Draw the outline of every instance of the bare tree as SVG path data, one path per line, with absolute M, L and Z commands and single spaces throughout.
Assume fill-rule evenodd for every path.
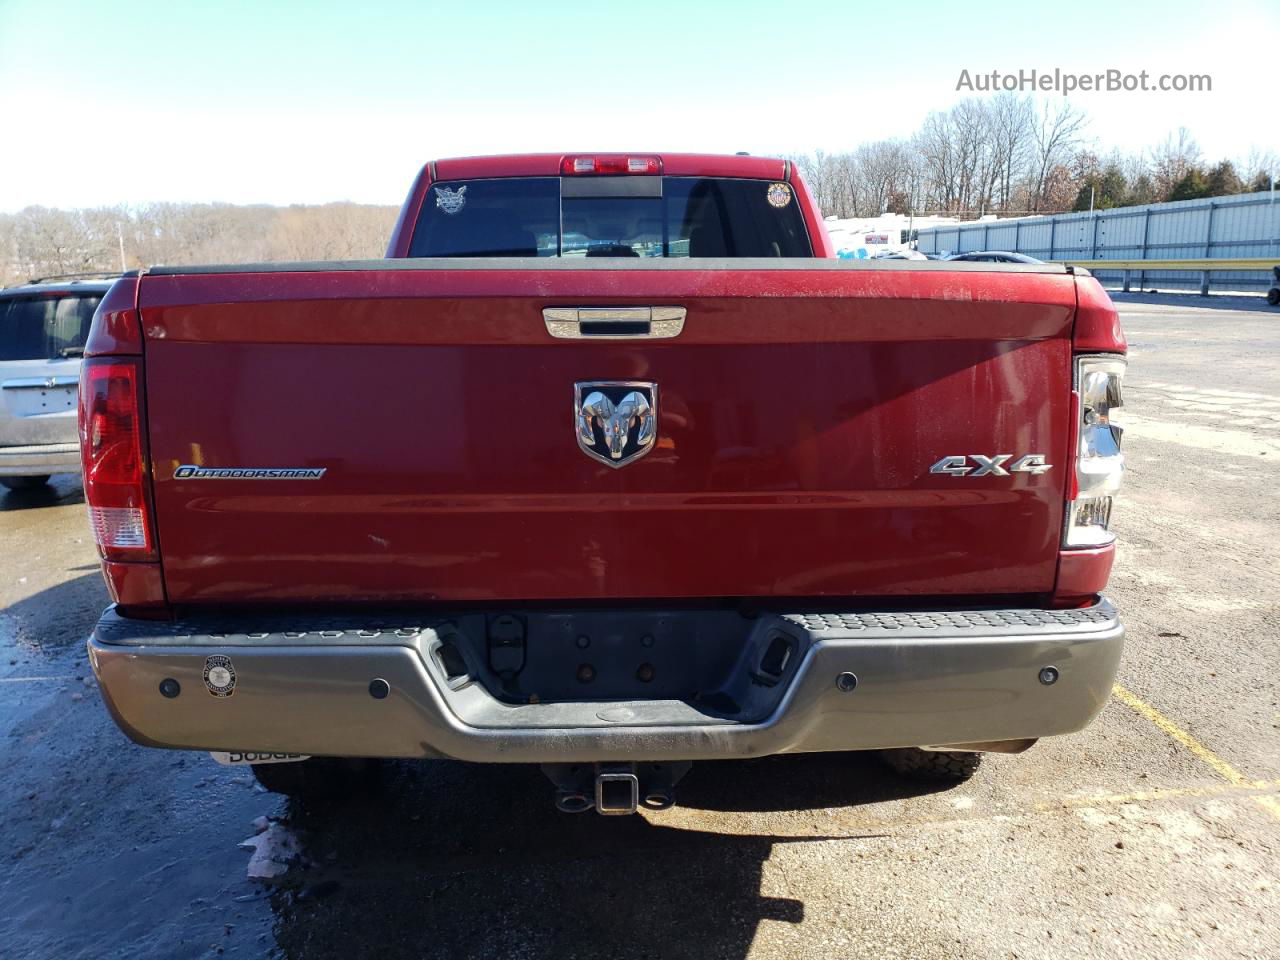
M 1015 189 L 1019 178 L 1024 177 L 1032 157 L 1033 130 L 1035 122 L 1035 108 L 1030 96 L 1021 98 L 1009 93 L 1003 93 L 990 100 L 990 131 L 995 179 L 995 204 L 1001 210 L 1009 210 L 1014 202 Z
M 921 158 L 926 186 L 926 202 L 931 203 L 940 211 L 951 213 L 956 212 L 959 202 L 961 180 L 959 150 L 951 114 L 934 111 L 927 116 L 913 143 L 914 148 Z
M 1035 153 L 1034 186 L 1031 192 L 1031 210 L 1039 211 L 1056 208 L 1057 204 L 1045 204 L 1050 192 L 1051 174 L 1058 166 L 1062 165 L 1082 141 L 1087 119 L 1085 115 L 1074 108 L 1065 100 L 1055 107 L 1046 102 L 1039 114 L 1033 129 Z M 1055 183 L 1053 193 L 1060 193 L 1060 185 Z
M 1176 133 L 1169 134 L 1161 143 L 1151 151 L 1152 178 L 1158 194 L 1163 198 L 1167 198 L 1172 192 L 1174 188 L 1192 169 L 1200 166 L 1202 155 L 1198 144 L 1185 127 L 1180 127 Z
M 1245 157 L 1237 159 L 1236 166 L 1243 180 L 1255 190 L 1269 189 L 1269 184 L 1274 180 L 1280 180 L 1280 154 L 1273 150 L 1264 150 L 1254 147 Z

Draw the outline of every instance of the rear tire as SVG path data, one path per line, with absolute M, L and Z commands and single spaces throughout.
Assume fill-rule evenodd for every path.
M 1280 288 L 1274 288 L 1269 289 L 1266 298 L 1268 304 L 1272 306 L 1280 305 Z
M 979 768 L 983 757 L 982 753 L 951 751 L 928 751 L 917 748 L 899 748 L 881 751 L 882 759 L 898 774 L 920 780 L 935 782 L 962 782 L 971 778 Z
M 322 757 L 285 763 L 254 764 L 251 769 L 257 781 L 268 791 L 291 797 L 329 797 L 341 795 L 369 784 L 374 779 L 379 766 L 377 761 L 369 758 L 339 758 Z
M 38 476 L 22 476 L 0 477 L 0 484 L 11 490 L 17 491 L 37 489 L 46 485 L 50 479 L 50 475 L 42 475 Z

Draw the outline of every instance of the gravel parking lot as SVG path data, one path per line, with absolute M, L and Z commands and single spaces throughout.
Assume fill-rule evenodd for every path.
M 1129 476 L 1117 514 L 1122 548 L 1110 592 L 1125 617 L 1130 635 L 1116 695 L 1091 729 L 1014 757 L 992 757 L 973 782 L 937 791 L 897 780 L 863 754 L 802 756 L 695 765 L 671 811 L 621 818 L 559 815 L 536 768 L 394 763 L 364 795 L 322 803 L 291 803 L 256 789 L 249 775 L 217 766 L 207 755 L 148 750 L 129 743 L 106 715 L 86 663 L 83 636 L 106 601 L 76 479 L 60 477 L 51 493 L 0 496 L 0 864 L 0 955 L 26 958 L 189 957 L 679 957 L 1215 957 L 1276 958 L 1280 948 L 1280 312 L 1253 298 L 1118 295 L 1132 349 L 1127 391 Z M 259 816 L 278 818 L 300 840 L 306 859 L 273 884 L 247 879 L 244 841 Z

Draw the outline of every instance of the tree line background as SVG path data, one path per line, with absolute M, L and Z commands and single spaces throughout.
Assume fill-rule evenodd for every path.
M 157 203 L 67 210 L 33 206 L 14 214 L 0 214 L 0 284 L 11 284 L 38 277 L 136 268 L 145 265 L 373 258 L 383 256 L 399 207 L 340 203 L 288 206 L 179 203 Z
M 931 112 L 911 138 L 869 142 L 846 154 L 817 153 L 791 157 L 803 170 L 825 214 L 843 217 L 870 217 L 883 212 L 972 218 L 988 214 L 1011 216 L 1109 208 L 1266 190 L 1280 170 L 1280 158 L 1273 152 L 1255 152 L 1245 158 L 1207 160 L 1189 131 L 1183 127 L 1148 149 L 1133 154 L 1115 150 L 1101 156 L 1088 134 L 1088 116 L 1065 101 L 1039 101 L 1011 93 L 984 99 L 968 98 L 947 111 Z
M 963 100 L 949 110 L 930 113 L 912 137 L 866 143 L 850 152 L 794 155 L 825 214 L 845 218 L 874 216 L 884 212 L 972 218 L 988 214 L 1011 216 L 1106 208 L 1269 189 L 1280 162 L 1275 153 L 1257 153 L 1235 160 L 1206 160 L 1191 134 L 1183 128 L 1144 152 L 1099 154 L 1088 134 L 1088 116 L 1066 103 L 1004 94 Z M 36 277 L 164 264 L 367 258 L 381 257 L 399 208 L 346 202 L 292 206 L 162 203 L 67 210 L 33 206 L 14 214 L 0 214 L 0 285 Z

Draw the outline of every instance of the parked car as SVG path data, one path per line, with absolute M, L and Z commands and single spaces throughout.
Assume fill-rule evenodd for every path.
M 51 278 L 0 290 L 0 484 L 13 490 L 42 486 L 56 473 L 80 472 L 81 464 L 76 428 L 76 400 L 83 350 L 94 311 L 111 284 L 97 275 L 98 279 L 75 277 Z
M 903 774 L 946 779 L 972 775 L 983 752 L 1012 753 L 1088 725 L 1109 697 L 1125 631 L 1103 591 L 1116 552 L 1108 522 L 1124 463 L 1110 418 L 1120 404 L 1125 348 L 1115 309 L 1095 278 L 1062 266 L 837 260 L 805 183 L 789 162 L 749 156 L 528 156 L 442 160 L 426 165 L 406 201 L 385 261 L 158 268 L 117 281 L 93 320 L 81 399 L 87 504 L 113 598 L 89 639 L 90 660 L 113 716 L 128 735 L 147 746 L 214 751 L 281 792 L 333 784 L 349 758 L 407 757 L 544 765 L 560 810 L 620 813 L 669 805 L 690 762 L 811 751 L 879 750 Z M 615 256 L 537 257 L 540 236 L 570 230 Z
M 948 259 L 952 261 L 1005 263 L 1039 264 L 1045 262 L 1036 258 L 1020 253 L 1004 251 L 978 251 L 952 255 Z
M 929 260 L 928 256 L 915 250 L 905 249 L 887 250 L 876 253 L 871 259 L 910 260 Z

